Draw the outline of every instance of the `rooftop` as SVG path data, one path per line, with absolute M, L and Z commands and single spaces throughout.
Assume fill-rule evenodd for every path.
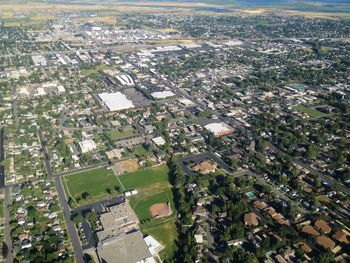
M 134 108 L 133 102 L 126 97 L 125 95 L 120 92 L 115 92 L 117 93 L 102 93 L 98 95 L 106 107 L 111 111 L 119 111 L 127 109 Z

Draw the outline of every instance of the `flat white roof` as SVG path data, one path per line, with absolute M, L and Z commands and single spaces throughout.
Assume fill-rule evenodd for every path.
M 102 93 L 98 95 L 107 108 L 111 111 L 118 111 L 127 109 L 134 108 L 134 106 L 131 100 L 127 99 L 127 97 L 123 94 L 121 92 L 118 92 L 114 93 Z
M 156 137 L 151 140 L 158 146 L 164 145 L 166 142 L 163 137 L 159 136 L 160 137 Z
M 180 103 L 187 107 L 194 106 L 196 105 L 194 102 L 186 98 L 182 98 L 178 100 Z
M 163 99 L 175 96 L 175 94 L 171 91 L 161 91 L 159 92 L 155 92 L 151 93 L 151 96 L 156 99 Z
M 82 153 L 86 153 L 95 149 L 96 149 L 97 145 L 96 144 L 93 140 L 89 139 L 91 140 L 86 140 L 79 142 L 79 145 L 81 149 Z
M 214 133 L 215 136 L 220 136 L 226 134 L 227 134 L 233 131 L 232 127 L 222 122 L 218 123 L 213 123 L 205 125 L 204 128 L 213 133 Z

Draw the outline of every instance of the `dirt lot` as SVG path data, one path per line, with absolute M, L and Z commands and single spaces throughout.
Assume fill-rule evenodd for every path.
M 134 172 L 139 170 L 139 165 L 137 161 L 137 159 L 129 159 L 131 160 L 127 160 L 119 162 L 118 162 L 112 167 L 113 171 L 116 175 L 120 175 L 125 173 Z

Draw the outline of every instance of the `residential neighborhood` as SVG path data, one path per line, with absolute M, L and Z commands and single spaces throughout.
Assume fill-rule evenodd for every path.
M 288 8 L 277 3 L 262 7 L 212 3 L 143 2 L 121 3 L 94 2 L 34 1 L 33 5 L 0 4 L 0 212 L 1 262 L 156 263 L 243 262 L 286 263 L 299 262 L 344 263 L 350 260 L 350 47 L 350 20 L 336 5 L 329 7 L 323 3 L 291 4 Z

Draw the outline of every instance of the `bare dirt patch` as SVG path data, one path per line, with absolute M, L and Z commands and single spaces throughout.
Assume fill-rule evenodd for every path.
M 171 209 L 168 203 L 159 203 L 155 204 L 150 207 L 150 211 L 152 215 L 153 218 L 157 218 L 166 217 L 170 215 L 171 213 Z

